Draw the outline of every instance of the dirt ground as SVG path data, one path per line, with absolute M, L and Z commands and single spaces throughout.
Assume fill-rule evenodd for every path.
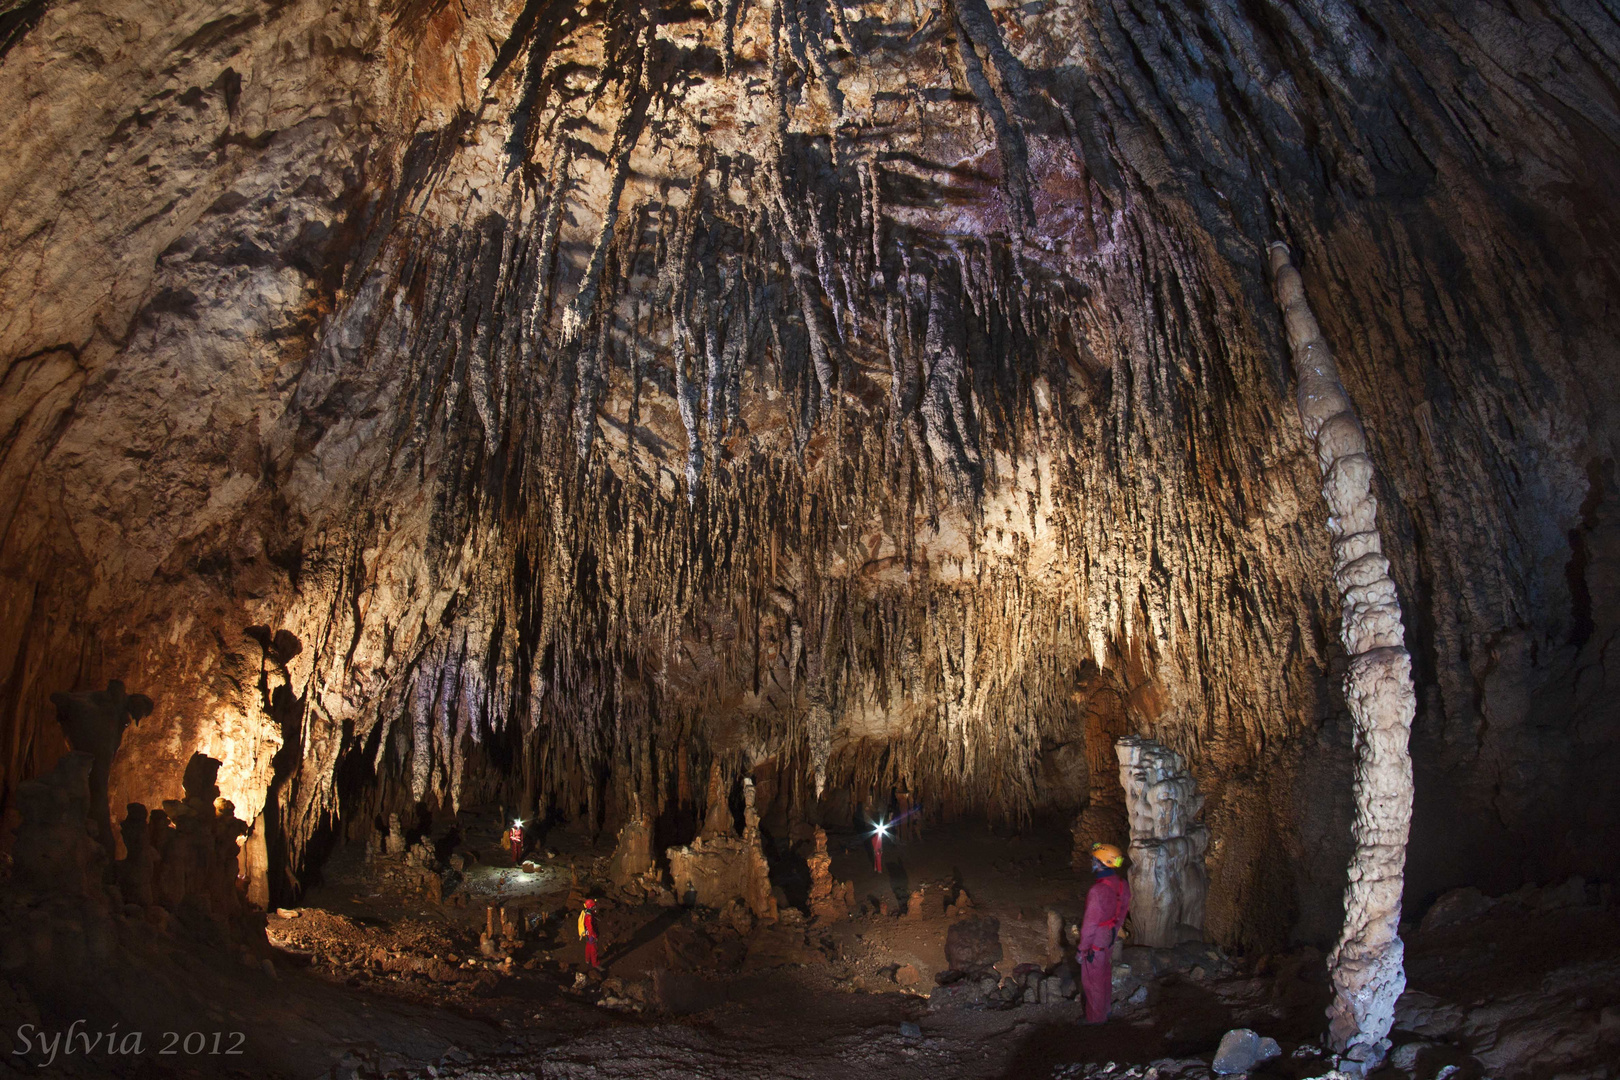
M 34 993 L 41 1016 L 78 1015 L 130 1029 L 241 1033 L 242 1054 L 58 1058 L 45 1070 L 14 1054 L 7 1064 L 31 1075 L 314 1078 L 763 1077 L 1124 1077 L 1203 1080 L 1223 1032 L 1244 1026 L 1277 1040 L 1283 1054 L 1254 1073 L 1285 1080 L 1324 1075 L 1332 1064 L 1319 1050 L 1327 988 L 1323 956 L 1311 948 L 1265 956 L 1226 956 L 1207 948 L 1141 983 L 1106 1026 L 1083 1026 L 1077 1001 L 940 1009 L 928 1001 L 945 962 L 946 902 L 966 891 L 972 914 L 1000 920 L 1004 976 L 1024 965 L 1048 966 L 1047 909 L 1077 919 L 1088 878 L 1070 869 L 1066 831 L 995 834 L 981 826 L 932 829 L 920 840 L 889 847 L 879 876 L 861 834 L 831 836 L 834 875 L 854 882 L 859 912 L 819 927 L 791 908 L 776 924 L 760 925 L 740 909 L 715 912 L 618 900 L 602 880 L 610 848 L 580 833 L 555 828 L 532 843 L 533 871 L 511 867 L 493 815 L 463 814 L 454 846 L 465 866 L 436 900 L 401 855 L 368 859 L 359 847 L 339 848 L 300 908 L 268 916 L 271 963 L 202 950 L 156 935 L 136 962 L 107 972 L 92 994 L 69 982 Z M 1447 1080 L 1614 1077 L 1620 1056 L 1620 920 L 1608 895 L 1569 903 L 1530 892 L 1424 933 L 1408 927 L 1411 1002 L 1386 1079 Z M 603 973 L 590 973 L 572 923 L 583 894 L 602 896 Z M 485 954 L 479 936 L 502 907 L 516 939 Z M 928 903 L 926 916 L 881 913 L 884 896 L 898 912 L 919 887 Z M 1136 949 L 1132 969 L 1167 959 Z

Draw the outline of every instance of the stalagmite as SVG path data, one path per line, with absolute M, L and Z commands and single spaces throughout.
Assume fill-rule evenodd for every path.
M 1333 540 L 1334 586 L 1342 606 L 1341 639 L 1350 662 L 1343 685 L 1355 727 L 1356 754 L 1354 852 L 1344 899 L 1344 923 L 1339 942 L 1329 959 L 1334 998 L 1328 1010 L 1331 1040 L 1350 1062 L 1367 1069 L 1377 1065 L 1386 1051 L 1396 1001 L 1404 990 L 1403 945 L 1398 932 L 1413 792 L 1412 769 L 1408 746 L 1416 702 L 1400 606 L 1376 523 L 1375 472 L 1364 434 L 1284 243 L 1271 244 L 1270 263 L 1296 370 L 1298 408 L 1304 428 L 1316 451 Z
M 1131 913 L 1134 943 L 1157 947 L 1171 947 L 1185 940 L 1201 940 L 1208 883 L 1203 860 L 1210 840 L 1207 828 L 1196 820 L 1203 804 L 1184 757 L 1150 738 L 1126 737 L 1116 743 L 1130 829 L 1130 855 Z
M 745 826 L 740 838 L 728 825 L 724 833 L 705 830 L 691 845 L 666 849 L 675 895 L 683 902 L 721 910 L 734 901 L 740 901 L 761 921 L 775 921 L 778 917 L 778 905 L 772 891 L 759 823 L 753 780 L 745 777 L 742 782 Z M 717 766 L 711 785 L 711 793 L 717 787 L 719 774 Z
M 730 807 L 728 791 L 721 764 L 716 760 L 711 766 L 706 798 L 706 815 L 700 835 L 706 839 L 730 837 L 735 834 L 734 821 Z
M 831 871 L 831 858 L 827 849 L 827 834 L 819 825 L 814 831 L 815 851 L 807 860 L 811 883 L 809 893 L 810 914 L 817 923 L 829 923 L 848 915 L 854 904 L 853 882 L 835 880 Z
M 110 860 L 116 851 L 109 805 L 109 777 L 112 763 L 121 745 L 125 730 L 132 721 L 137 723 L 153 711 L 153 701 L 144 694 L 127 694 L 122 681 L 110 680 L 105 691 L 59 692 L 51 694 L 50 699 L 57 709 L 57 718 L 72 750 L 90 754 L 94 763 L 89 775 L 91 814 L 96 824 L 98 836 Z
M 653 817 L 642 810 L 640 799 L 636 795 L 629 820 L 619 830 L 614 854 L 610 863 L 609 876 L 616 885 L 626 886 L 653 869 L 655 865 L 653 852 L 654 824 Z

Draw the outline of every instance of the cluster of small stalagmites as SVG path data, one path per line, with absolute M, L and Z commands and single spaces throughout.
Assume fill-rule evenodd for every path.
M 148 927 L 170 931 L 210 945 L 250 944 L 262 937 L 262 923 L 248 908 L 238 885 L 238 840 L 248 829 L 214 785 L 220 762 L 199 753 L 186 766 L 183 800 L 165 800 L 163 809 L 149 812 L 143 804 L 131 804 L 120 828 L 127 855 L 110 864 L 92 832 L 96 818 L 88 792 L 93 759 L 87 753 L 65 754 L 51 773 L 18 786 L 18 805 L 23 816 L 13 848 L 13 872 L 0 898 L 3 920 L 10 925 L 0 962 L 5 971 L 40 965 L 75 965 L 107 959 L 117 943 L 138 939 Z
M 386 817 L 386 829 L 379 833 L 373 829 L 367 834 L 365 850 L 367 861 L 374 864 L 372 870 L 385 878 L 403 883 L 408 888 L 423 893 L 430 901 L 437 902 L 443 898 L 447 886 L 453 884 L 461 869 L 462 857 L 453 855 L 448 865 L 440 863 L 436 847 L 425 834 L 412 843 L 398 813 Z M 379 856 L 386 856 L 386 861 L 379 861 Z
M 486 905 L 486 923 L 479 940 L 480 954 L 487 958 L 507 961 L 524 946 L 524 922 L 527 916 L 516 909 L 501 905 Z
M 735 901 L 744 905 L 755 918 L 774 922 L 780 915 L 779 896 L 772 890 L 755 799 L 755 787 L 752 778 L 742 779 L 745 825 L 740 838 L 734 828 L 718 765 L 711 775 L 709 814 L 699 835 L 691 844 L 666 849 L 675 899 L 720 910 Z

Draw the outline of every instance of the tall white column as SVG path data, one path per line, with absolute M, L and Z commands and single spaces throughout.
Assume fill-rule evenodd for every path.
M 1356 754 L 1354 849 L 1345 896 L 1345 920 L 1339 942 L 1329 960 L 1333 999 L 1328 1011 L 1331 1041 L 1352 1067 L 1370 1068 L 1383 1058 L 1396 1001 L 1404 989 L 1403 946 L 1398 934 L 1413 786 L 1408 744 L 1415 706 L 1410 657 L 1404 646 L 1402 614 L 1376 524 L 1375 472 L 1363 431 L 1284 244 L 1273 243 L 1269 252 L 1276 297 L 1282 309 L 1297 376 L 1297 402 L 1302 423 L 1316 450 L 1333 539 L 1334 585 L 1342 606 L 1341 639 L 1351 662 L 1343 685 L 1355 728 Z

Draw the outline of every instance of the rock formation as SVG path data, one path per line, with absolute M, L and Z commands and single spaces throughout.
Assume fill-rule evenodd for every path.
M 1330 1035 L 1336 1047 L 1365 1069 L 1378 1065 L 1384 1054 L 1397 1000 L 1406 986 L 1399 929 L 1406 852 L 1413 802 L 1413 771 L 1408 745 L 1417 705 L 1400 604 L 1378 527 L 1375 469 L 1363 429 L 1340 378 L 1336 361 L 1306 300 L 1300 275 L 1290 262 L 1286 245 L 1273 244 L 1270 253 L 1278 303 L 1283 311 L 1296 370 L 1298 411 L 1320 466 L 1334 554 L 1333 584 L 1342 604 L 1340 638 L 1350 661 L 1343 688 L 1356 729 L 1355 843 L 1344 900 L 1345 920 L 1338 944 L 1329 960 L 1335 997 L 1329 1009 Z
M 247 831 L 247 825 L 235 816 L 234 804 L 220 796 L 216 780 L 222 762 L 198 752 L 190 756 L 184 772 L 184 798 L 163 800 L 163 811 L 148 815 L 149 847 L 158 857 L 153 897 L 165 908 L 198 926 L 211 922 L 222 928 L 232 927 L 246 916 L 244 899 L 237 887 L 240 839 Z
M 153 702 L 144 694 L 126 694 L 123 682 L 110 680 L 105 691 L 61 692 L 51 693 L 51 701 L 56 707 L 58 719 L 71 749 L 91 755 L 93 763 L 89 773 L 90 809 L 97 826 L 98 836 L 110 860 L 116 855 L 109 803 L 109 779 L 112 763 L 121 745 L 126 727 L 153 712 Z
M 16 801 L 22 816 L 13 847 L 13 874 L 0 885 L 0 971 L 9 974 L 29 969 L 72 969 L 103 961 L 115 945 L 115 921 L 102 880 L 107 864 L 104 850 L 94 832 L 97 817 L 90 806 L 89 780 L 95 761 L 88 753 L 71 752 L 60 757 L 54 769 L 19 786 Z
M 666 850 L 675 896 L 682 901 L 722 910 L 734 901 L 741 901 L 754 917 L 773 922 L 778 916 L 778 905 L 772 894 L 767 861 L 764 854 L 752 778 L 744 778 L 745 828 L 742 835 L 700 836 L 690 845 Z
M 87 823 L 97 820 L 89 795 L 89 779 L 95 768 L 95 759 L 87 752 L 73 752 L 62 756 L 53 770 L 18 787 L 17 803 L 22 819 L 12 851 L 12 877 L 19 885 L 87 894 L 99 891 L 101 872 L 106 863 L 105 851 L 86 841 Z
M 1620 385 L 1613 281 L 1620 279 L 1614 12 L 1590 1 L 1371 0 L 1363 4 L 903 3 L 545 4 L 30 0 L 0 42 L 0 802 L 56 764 L 49 691 L 123 677 L 163 701 L 165 724 L 129 727 L 107 803 L 159 805 L 195 748 L 221 761 L 221 794 L 265 828 L 271 891 L 294 890 L 322 825 L 353 806 L 429 814 L 485 798 L 597 823 L 638 789 L 661 822 L 683 771 L 775 758 L 804 815 L 905 783 L 936 819 L 1026 820 L 1047 804 L 1049 765 L 1083 759 L 1090 775 L 1060 810 L 1119 808 L 1101 779 L 1116 736 L 1143 731 L 1194 762 L 1225 844 L 1210 855 L 1207 930 L 1222 941 L 1265 949 L 1294 935 L 1331 946 L 1342 914 L 1356 748 L 1338 691 L 1340 601 L 1314 449 L 1276 410 L 1291 375 L 1264 243 L 1292 245 L 1379 464 L 1386 553 L 1414 639 L 1416 804 L 1408 888 L 1421 897 L 1464 883 L 1506 892 L 1526 873 L 1619 873 L 1620 668 L 1604 661 L 1620 625 Z M 1546 841 L 1529 871 L 1499 854 Z
M 158 931 L 179 934 L 206 947 L 263 947 L 263 917 L 248 911 L 237 888 L 237 839 L 246 828 L 212 782 L 220 763 L 199 754 L 188 763 L 186 799 L 166 801 L 168 812 L 132 805 L 121 825 L 127 856 L 111 866 L 96 835 L 90 781 L 95 759 L 84 752 L 65 753 L 51 772 L 18 785 L 17 802 L 22 817 L 12 850 L 13 872 L 0 886 L 0 972 L 50 970 L 52 978 L 89 977 L 120 943 Z
M 728 791 L 720 762 L 714 762 L 711 767 L 705 800 L 706 814 L 700 834 L 705 839 L 727 838 L 736 835 Z
M 811 883 L 809 893 L 810 914 L 817 924 L 825 924 L 846 917 L 854 908 L 854 882 L 836 880 L 831 873 L 831 858 L 827 850 L 827 836 L 824 829 L 818 826 L 814 830 L 815 851 L 807 860 Z
M 609 873 L 615 885 L 625 886 L 655 869 L 653 846 L 654 823 L 652 817 L 641 810 L 639 796 L 633 799 L 633 813 L 619 831 Z
M 952 923 L 947 930 L 945 948 L 946 963 L 950 969 L 972 974 L 990 971 L 1003 958 L 1003 949 L 1000 937 L 1000 923 L 997 918 L 986 916 L 974 916 Z
M 149 908 L 154 902 L 153 884 L 154 864 L 150 840 L 148 810 L 143 804 L 133 803 L 128 805 L 125 818 L 119 827 L 126 854 L 116 865 L 118 886 L 126 902 Z
M 1090 868 L 1092 844 L 1108 843 L 1125 849 L 1131 836 L 1126 812 L 1124 791 L 1118 782 L 1119 764 L 1115 747 L 1117 740 L 1126 734 L 1128 720 L 1119 687 L 1099 674 L 1090 680 L 1090 686 L 1076 692 L 1075 697 L 1084 707 L 1083 752 L 1087 775 L 1085 804 L 1071 827 L 1073 842 L 1071 862 L 1074 869 L 1084 871 Z
M 1172 947 L 1183 940 L 1202 940 L 1208 881 L 1204 863 L 1210 833 L 1198 819 L 1204 803 L 1183 756 L 1151 739 L 1126 737 L 1116 743 L 1121 783 L 1125 792 L 1129 824 L 1129 879 L 1132 891 L 1131 922 L 1133 943 L 1156 947 Z

